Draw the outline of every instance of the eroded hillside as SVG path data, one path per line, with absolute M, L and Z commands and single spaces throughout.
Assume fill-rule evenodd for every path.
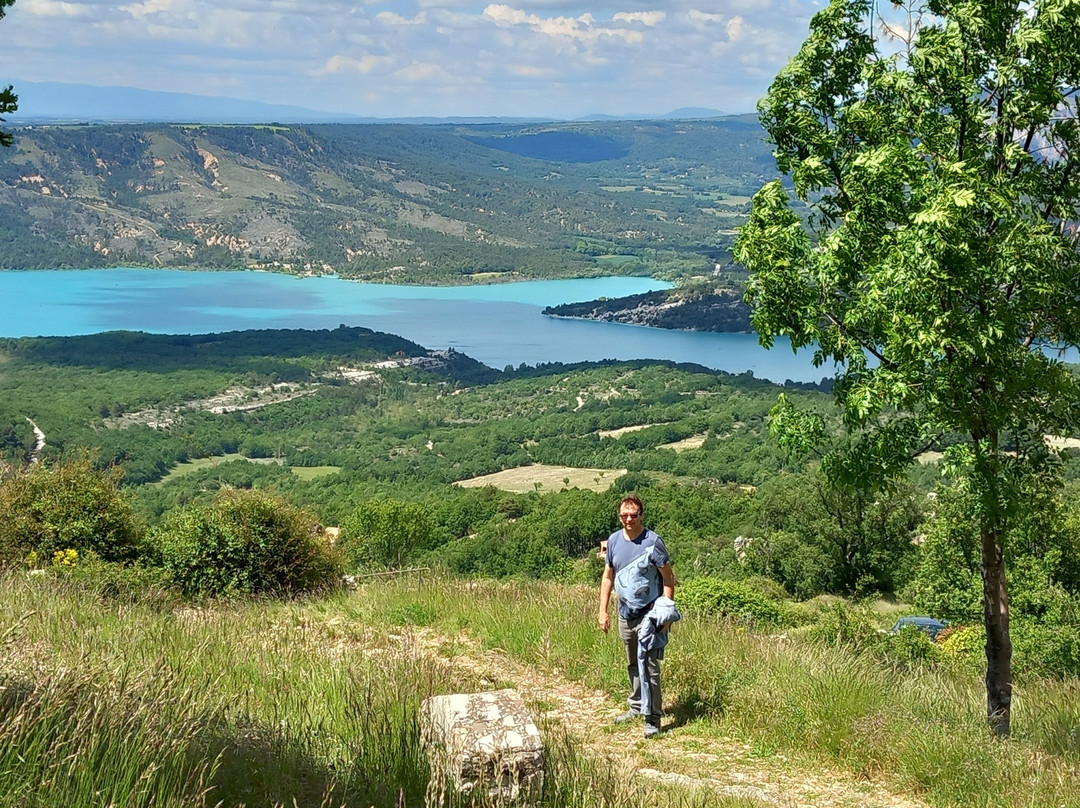
M 747 208 L 748 196 L 776 171 L 758 125 L 753 120 L 725 119 L 710 121 L 563 124 L 540 127 L 391 126 L 48 126 L 17 129 L 15 147 L 0 154 L 0 268 L 24 268 L 123 265 L 207 268 L 240 267 L 318 273 L 411 283 L 620 274 L 699 274 L 725 259 L 725 248 Z

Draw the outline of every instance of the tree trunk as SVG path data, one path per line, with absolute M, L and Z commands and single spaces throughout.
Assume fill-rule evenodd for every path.
M 984 524 L 981 531 L 982 557 L 983 604 L 986 633 L 986 651 L 987 665 L 985 681 L 987 696 L 987 715 L 991 733 L 997 736 L 1008 736 L 1010 729 L 1011 693 L 1012 689 L 1011 670 L 1012 647 L 1009 632 L 1008 594 L 1003 555 L 1003 531 L 1000 527 L 996 529 Z

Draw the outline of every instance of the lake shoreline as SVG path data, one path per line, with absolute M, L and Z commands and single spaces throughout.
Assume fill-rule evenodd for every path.
M 771 352 L 758 345 L 756 334 L 667 330 L 619 323 L 545 317 L 542 309 L 567 302 L 639 295 L 671 285 L 641 276 L 457 286 L 409 286 L 351 282 L 328 276 L 303 277 L 262 271 L 238 270 L 216 271 L 128 268 L 101 270 L 37 270 L 0 272 L 0 295 L 13 304 L 0 326 L 0 337 L 84 335 L 119 330 L 181 335 L 257 329 L 332 330 L 342 324 L 397 335 L 432 350 L 453 349 L 497 370 L 511 366 L 635 359 L 676 361 L 775 381 L 818 382 L 825 373 L 813 367 L 809 351 L 795 355 L 780 342 Z

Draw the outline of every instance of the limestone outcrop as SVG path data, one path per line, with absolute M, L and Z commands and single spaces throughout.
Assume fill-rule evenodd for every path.
M 543 753 L 540 732 L 531 718 L 520 695 L 511 688 L 492 692 L 438 696 L 426 699 L 421 706 L 420 718 L 422 738 L 432 769 L 430 804 L 441 804 L 445 788 L 450 787 L 465 794 L 480 790 L 497 801 L 522 802 L 539 798 L 543 784 Z

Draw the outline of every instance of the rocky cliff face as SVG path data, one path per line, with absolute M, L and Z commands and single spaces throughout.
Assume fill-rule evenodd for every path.
M 676 330 L 719 332 L 747 332 L 751 330 L 748 307 L 739 291 L 726 289 L 692 295 L 686 295 L 678 290 L 666 290 L 619 298 L 567 304 L 545 308 L 544 315 L 616 322 Z

